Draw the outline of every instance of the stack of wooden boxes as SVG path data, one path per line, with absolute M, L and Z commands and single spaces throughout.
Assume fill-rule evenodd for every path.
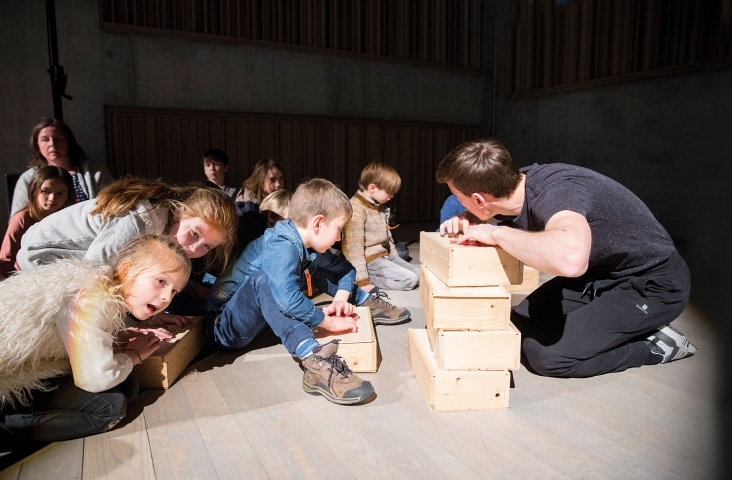
M 502 285 L 522 284 L 523 264 L 500 248 L 481 245 L 459 245 L 451 243 L 449 238 L 436 232 L 422 232 L 420 238 L 420 253 L 421 269 L 420 292 L 427 323 L 427 329 L 408 329 L 408 356 L 418 382 L 431 410 L 439 411 L 495 409 L 508 407 L 511 370 L 520 368 L 520 334 L 510 322 L 511 295 Z

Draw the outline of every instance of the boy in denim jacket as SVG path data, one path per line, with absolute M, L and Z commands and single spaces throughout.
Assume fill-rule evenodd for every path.
M 354 314 L 354 304 L 362 304 L 371 297 L 355 286 L 355 271 L 349 263 L 331 254 L 329 249 L 341 236 L 341 230 L 351 216 L 351 205 L 345 194 L 329 181 L 315 178 L 300 185 L 291 199 L 289 219 L 280 221 L 247 247 L 228 275 L 217 280 L 207 299 L 206 308 L 219 313 L 213 326 L 214 342 L 223 349 L 240 349 L 250 343 L 266 324 L 278 335 L 289 352 L 300 357 L 304 368 L 303 389 L 309 393 L 322 395 L 336 404 L 356 404 L 369 398 L 375 393 L 371 384 L 358 378 L 337 354 L 338 343 L 334 342 L 321 346 L 314 338 L 312 328 L 318 326 L 333 333 L 357 331 L 357 318 Z M 306 271 L 310 272 L 312 283 L 333 297 L 333 302 L 322 311 L 303 294 Z

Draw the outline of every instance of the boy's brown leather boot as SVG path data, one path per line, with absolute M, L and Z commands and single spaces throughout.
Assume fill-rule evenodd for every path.
M 305 392 L 315 395 L 322 395 L 331 402 L 346 405 L 359 403 L 368 399 L 375 393 L 371 382 L 362 380 L 351 371 L 344 359 L 336 354 L 338 347 L 338 340 L 334 340 L 326 344 L 316 348 L 311 356 L 302 361 L 303 366 L 305 369 L 303 377 L 303 388 Z
M 411 315 L 409 310 L 397 307 L 385 300 L 389 298 L 386 292 L 377 292 L 371 294 L 367 300 L 359 306 L 370 307 L 372 320 L 374 325 L 393 325 L 403 323 L 409 320 Z

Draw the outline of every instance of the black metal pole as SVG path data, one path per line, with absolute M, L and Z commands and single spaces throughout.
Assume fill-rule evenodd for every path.
M 56 27 L 55 0 L 46 0 L 47 20 L 48 51 L 49 55 L 49 67 L 48 71 L 51 78 L 52 93 L 54 112 L 54 117 L 63 120 L 63 114 L 62 97 L 70 100 L 73 98 L 65 94 L 65 89 L 67 81 L 67 77 L 62 66 L 58 62 L 58 49 Z

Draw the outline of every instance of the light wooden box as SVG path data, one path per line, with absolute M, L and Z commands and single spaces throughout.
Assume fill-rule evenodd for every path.
M 157 350 L 140 364 L 133 367 L 133 372 L 139 380 L 141 389 L 168 389 L 202 349 L 205 342 L 205 329 L 202 315 L 197 317 L 187 317 L 193 321 L 191 325 L 182 329 L 168 328 L 174 335 L 174 339 L 166 342 L 161 342 Z
M 540 272 L 532 267 L 524 264 L 523 273 L 523 279 L 522 283 L 514 285 L 505 285 L 504 287 L 508 292 L 527 291 L 531 290 L 532 291 L 538 288 L 540 279 Z
M 450 287 L 457 286 L 483 286 L 517 284 L 522 283 L 523 267 L 520 261 L 506 252 L 501 247 L 484 245 L 477 243 L 466 245 L 452 244 L 448 236 L 443 236 L 438 232 L 424 232 L 420 233 L 420 262 L 427 267 L 441 280 Z
M 408 358 L 418 383 L 431 411 L 454 411 L 500 409 L 508 407 L 510 382 L 510 374 L 508 370 L 498 371 L 471 371 L 443 370 L 438 368 L 437 362 L 430 347 L 427 332 L 423 329 L 408 329 Z
M 449 287 L 422 264 L 419 289 L 428 328 L 457 330 L 461 329 L 480 330 L 505 330 L 509 328 L 511 305 L 511 295 L 501 286 L 477 287 Z
M 509 323 L 510 328 L 503 330 L 469 331 L 465 330 L 457 330 L 427 329 L 429 340 L 437 362 L 438 368 L 448 370 L 515 370 L 520 368 L 521 335 L 514 325 Z
M 377 354 L 378 346 L 369 307 L 356 307 L 355 311 L 360 317 L 357 323 L 358 327 L 358 331 L 354 333 L 341 334 L 325 336 L 325 331 L 318 328 L 314 329 L 315 338 L 319 343 L 324 344 L 329 342 L 334 339 L 340 339 L 338 351 L 338 355 L 342 356 L 347 361 L 350 368 L 355 372 L 377 372 Z

